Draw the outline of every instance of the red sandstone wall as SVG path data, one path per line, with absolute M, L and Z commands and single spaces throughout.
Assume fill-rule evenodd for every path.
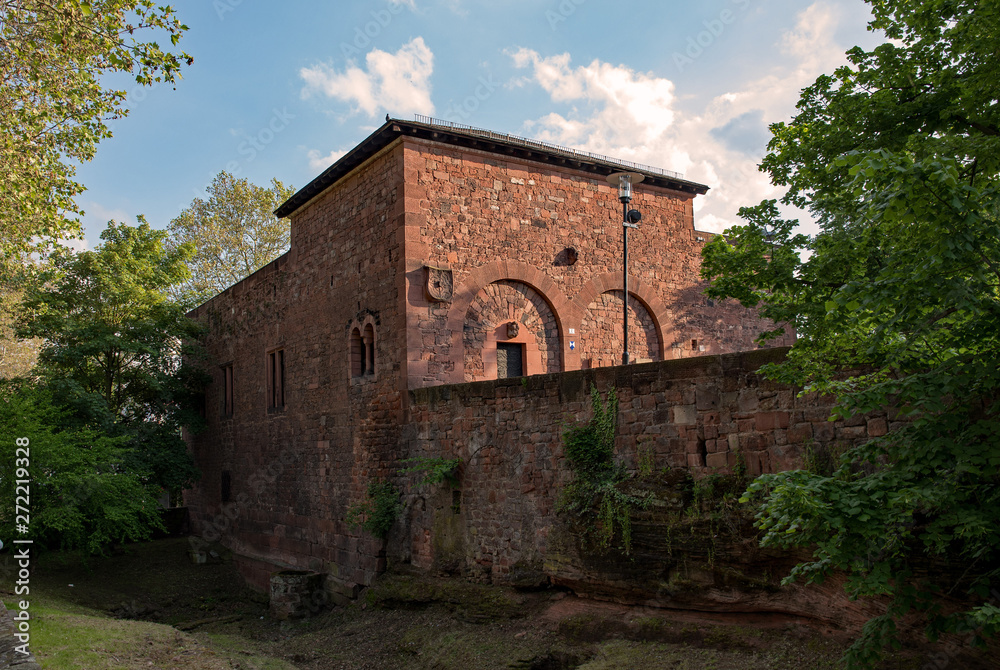
M 224 543 L 237 553 L 244 573 L 258 587 L 267 588 L 267 565 L 326 570 L 331 562 L 343 579 L 367 585 L 383 565 L 381 545 L 343 523 L 348 505 L 361 499 L 369 480 L 393 474 L 405 379 L 398 352 L 405 348 L 404 319 L 400 306 L 402 291 L 402 159 L 399 145 L 388 148 L 296 214 L 292 222 L 292 248 L 287 254 L 197 309 L 193 314 L 211 327 L 206 339 L 215 378 L 207 391 L 208 429 L 189 440 L 203 479 L 186 496 L 198 534 L 218 535 L 212 525 L 223 528 Z M 376 331 L 376 374 L 351 380 L 349 369 L 349 332 L 353 325 L 373 324 Z M 286 366 L 285 411 L 269 410 L 266 405 L 266 355 L 276 347 L 284 347 Z M 235 409 L 232 417 L 222 417 L 222 372 L 213 365 L 233 364 Z M 221 505 L 221 471 L 231 472 L 232 504 Z
M 461 547 L 437 547 L 502 576 L 511 557 L 543 552 L 561 466 L 558 444 L 565 412 L 579 414 L 589 408 L 584 379 L 632 378 L 646 368 L 602 372 L 600 377 L 529 377 L 527 387 L 505 381 L 466 405 L 432 406 L 406 390 L 469 375 L 491 377 L 490 350 L 507 332 L 494 322 L 505 313 L 522 325 L 518 337 L 542 372 L 616 361 L 615 339 L 602 336 L 617 302 L 620 205 L 608 186 L 590 177 L 475 152 L 463 152 L 409 139 L 393 143 L 294 215 L 291 252 L 194 311 L 211 329 L 206 341 L 214 365 L 233 364 L 235 409 L 231 417 L 222 416 L 222 370 L 213 366 L 215 381 L 207 391 L 208 430 L 189 439 L 203 478 L 186 496 L 197 533 L 214 537 L 218 528 L 252 583 L 266 587 L 267 566 L 324 570 L 346 584 L 368 584 L 385 564 L 381 544 L 344 524 L 347 507 L 361 499 L 371 479 L 395 476 L 401 459 L 409 455 L 474 454 L 470 481 L 482 484 L 465 506 L 474 517 Z M 710 307 L 696 281 L 699 247 L 691 223 L 691 201 L 676 193 L 640 190 L 635 203 L 644 213 L 644 229 L 632 237 L 635 311 L 633 358 L 690 356 L 692 338 L 711 352 L 748 347 L 761 326 L 752 313 L 731 305 Z M 622 400 L 639 404 L 622 415 L 632 425 L 631 412 L 638 412 L 663 464 L 724 465 L 730 430 L 720 433 L 711 419 L 688 425 L 670 414 L 701 403 L 669 389 L 666 381 L 652 396 L 640 386 Z M 376 329 L 376 374 L 351 379 L 349 331 L 368 324 Z M 284 349 L 286 363 L 285 410 L 268 411 L 266 365 L 269 350 Z M 417 520 L 415 530 L 422 539 L 394 537 L 397 554 L 425 565 L 433 554 L 434 528 Z M 455 293 L 443 303 L 427 299 L 424 265 L 452 268 Z M 221 472 L 230 472 L 232 503 L 221 504 Z M 778 452 L 748 443 L 750 450 L 780 461 Z M 570 266 L 563 251 L 573 245 L 580 259 Z M 465 352 L 465 337 L 483 349 Z M 472 306 L 486 321 L 469 319 Z M 738 439 L 755 434 L 741 426 Z
M 568 421 L 589 420 L 591 413 L 590 387 L 593 383 L 603 393 L 613 386 L 617 391 L 620 409 L 616 456 L 635 469 L 639 443 L 654 453 L 654 468 L 689 468 L 697 475 L 713 471 L 728 472 L 740 450 L 750 475 L 802 467 L 806 443 L 814 446 L 856 442 L 887 432 L 886 416 L 872 416 L 829 422 L 830 405 L 824 397 L 798 397 L 792 388 L 771 383 L 754 374 L 763 363 L 783 357 L 783 349 L 589 370 L 535 377 L 411 390 L 411 421 L 405 453 L 411 456 L 462 458 L 460 514 L 451 514 L 448 500 L 436 500 L 431 489 L 417 489 L 413 480 L 406 485 L 410 496 L 407 544 L 393 549 L 422 568 L 442 567 L 506 582 L 514 565 L 538 565 L 547 557 L 549 534 L 557 524 L 555 509 L 560 490 L 571 474 L 564 461 L 561 436 Z
M 404 142 L 408 351 L 409 388 L 482 379 L 492 345 L 481 338 L 469 343 L 468 330 L 492 330 L 498 323 L 481 324 L 483 293 L 492 282 L 516 283 L 538 293 L 550 304 L 558 329 L 558 370 L 572 370 L 621 362 L 621 205 L 614 190 L 595 175 L 407 138 Z M 694 229 L 691 195 L 639 184 L 632 205 L 643 213 L 641 229 L 630 234 L 630 305 L 636 313 L 630 332 L 631 358 L 659 360 L 755 349 L 754 337 L 766 327 L 752 312 L 732 303 L 717 304 L 704 298 L 698 275 L 702 242 Z M 452 299 L 440 302 L 426 298 L 424 265 L 452 270 L 454 292 Z M 534 342 L 543 351 L 552 341 L 546 328 Z M 565 251 L 571 248 L 579 255 L 574 264 Z M 516 320 L 521 314 L 512 309 L 508 318 Z M 549 361 L 540 371 L 553 371 Z

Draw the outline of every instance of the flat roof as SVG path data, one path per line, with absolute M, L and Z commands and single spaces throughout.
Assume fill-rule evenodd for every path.
M 384 124 L 276 209 L 274 213 L 279 219 L 290 216 L 312 199 L 355 169 L 380 150 L 400 137 L 415 137 L 460 147 L 480 150 L 504 156 L 533 161 L 590 173 L 602 178 L 624 169 L 641 173 L 645 176 L 643 184 L 657 186 L 695 195 L 705 194 L 709 190 L 708 186 L 687 180 L 679 173 L 543 142 L 439 120 L 417 115 L 415 122 L 387 118 Z

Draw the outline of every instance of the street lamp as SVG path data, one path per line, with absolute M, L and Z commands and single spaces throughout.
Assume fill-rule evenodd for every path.
M 634 172 L 617 172 L 608 176 L 607 180 L 610 185 L 618 188 L 619 199 L 622 204 L 623 248 L 623 287 L 624 291 L 623 310 L 623 346 L 622 365 L 629 365 L 628 334 L 628 232 L 629 228 L 638 229 L 638 223 L 641 219 L 641 213 L 635 209 L 629 210 L 628 205 L 632 198 L 632 186 L 643 181 L 644 175 Z

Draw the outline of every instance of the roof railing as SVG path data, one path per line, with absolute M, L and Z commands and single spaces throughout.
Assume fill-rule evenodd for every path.
M 418 123 L 455 129 L 474 134 L 487 138 L 528 147 L 534 147 L 600 161 L 639 171 L 680 179 L 684 178 L 682 173 L 637 163 L 603 155 L 562 146 L 539 140 L 529 139 L 510 134 L 502 133 L 423 115 L 415 114 L 413 119 Z

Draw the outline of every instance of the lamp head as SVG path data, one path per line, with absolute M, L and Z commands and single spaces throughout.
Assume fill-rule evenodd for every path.
M 617 172 L 608 176 L 607 180 L 610 185 L 618 188 L 618 192 L 619 200 L 623 203 L 627 203 L 631 201 L 632 197 L 632 186 L 643 181 L 644 175 L 633 172 Z

